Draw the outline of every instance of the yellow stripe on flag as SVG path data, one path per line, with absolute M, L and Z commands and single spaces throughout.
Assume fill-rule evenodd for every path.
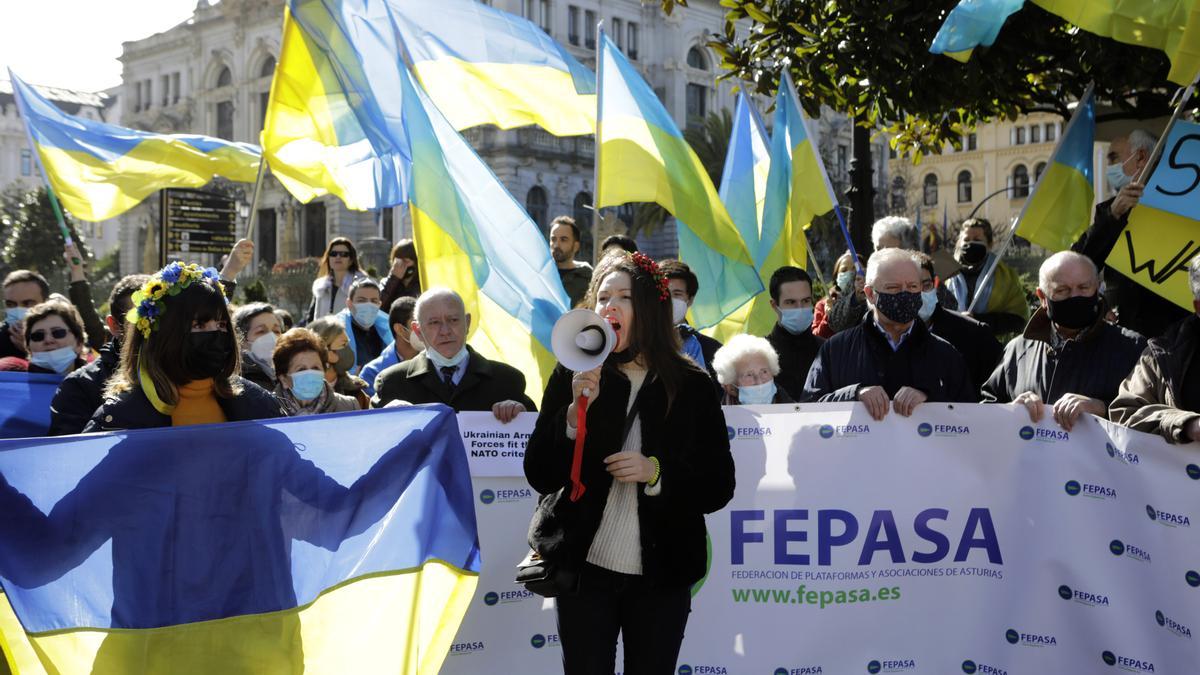
M 1139 203 L 1130 213 L 1128 225 L 1113 247 L 1106 264 L 1139 284 L 1189 311 L 1193 311 L 1193 297 L 1189 283 L 1188 264 L 1200 250 L 1196 234 L 1200 226 L 1197 221 Z

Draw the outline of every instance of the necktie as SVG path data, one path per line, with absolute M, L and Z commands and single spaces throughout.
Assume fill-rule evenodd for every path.
M 457 366 L 444 366 L 439 369 L 442 375 L 444 381 L 448 388 L 452 390 L 455 388 L 453 378 L 457 370 Z

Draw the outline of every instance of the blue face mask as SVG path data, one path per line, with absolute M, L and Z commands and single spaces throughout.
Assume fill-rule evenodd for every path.
M 937 288 L 927 291 L 923 291 L 921 295 L 922 303 L 921 307 L 917 312 L 922 321 L 928 321 L 934 312 L 938 304 Z
M 380 311 L 380 306 L 369 302 L 353 304 L 353 318 L 354 322 L 364 329 L 369 328 L 373 325 Z
M 1132 177 L 1125 174 L 1124 169 L 1124 163 L 1108 165 L 1105 170 L 1106 181 L 1108 185 L 1115 193 L 1132 181 Z
M 854 270 L 847 270 L 838 274 L 836 282 L 838 287 L 844 290 L 848 290 L 856 274 Z
M 30 360 L 31 364 L 62 374 L 66 372 L 78 357 L 75 348 L 70 346 L 44 352 L 32 353 Z
M 292 383 L 291 390 L 295 398 L 302 401 L 309 401 L 318 397 L 324 389 L 325 383 L 324 374 L 318 370 L 303 370 L 290 375 Z
M 6 308 L 6 320 L 11 325 L 23 321 L 29 310 L 29 308 L 23 307 L 14 307 L 10 308 Z
M 796 335 L 803 333 L 812 325 L 814 314 L 813 308 L 793 308 L 791 309 L 781 309 L 780 324 L 790 333 Z
M 773 403 L 772 402 L 777 390 L 774 379 L 762 384 L 738 387 L 738 400 L 740 404 L 752 405 Z

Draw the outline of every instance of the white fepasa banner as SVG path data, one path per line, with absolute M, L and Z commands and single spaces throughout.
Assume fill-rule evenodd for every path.
M 712 547 L 708 575 L 697 587 L 677 670 L 680 675 L 728 673 L 773 675 L 883 673 L 1200 673 L 1200 531 L 1200 448 L 1171 444 L 1088 416 L 1068 434 L 1049 419 L 1034 425 L 1022 407 L 925 403 L 908 419 L 893 414 L 875 423 L 858 404 L 727 407 L 725 413 L 736 464 L 737 492 L 727 508 L 706 518 Z M 511 478 L 493 466 L 490 478 L 475 479 L 484 564 L 479 590 L 442 673 L 561 673 L 560 654 L 552 602 L 525 593 L 511 582 L 515 564 L 526 553 L 525 532 L 536 498 L 520 476 L 520 458 L 509 458 Z M 507 431 L 529 432 L 534 416 L 529 414 Z M 463 416 L 464 435 L 477 421 Z

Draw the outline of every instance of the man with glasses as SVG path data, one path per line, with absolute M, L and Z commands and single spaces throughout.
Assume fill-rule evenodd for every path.
M 993 335 L 987 325 L 973 318 L 945 308 L 939 302 L 939 281 L 936 276 L 932 259 L 927 254 L 916 252 L 916 256 L 920 262 L 920 270 L 922 301 L 919 317 L 925 322 L 931 333 L 949 342 L 960 354 L 967 364 L 973 389 L 976 394 L 998 364 L 1003 352 L 1003 346 Z
M 822 345 L 808 374 L 803 397 L 805 401 L 861 401 L 873 419 L 882 420 L 891 408 L 902 416 L 910 416 L 919 404 L 927 401 L 950 402 L 974 402 L 977 398 L 972 388 L 962 356 L 946 341 L 931 333 L 918 315 L 922 305 L 921 276 L 918 262 L 912 251 L 892 248 L 877 250 L 868 260 L 864 290 L 871 309 L 860 324 L 835 335 Z
M 1026 407 L 1033 422 L 1040 422 L 1045 415 L 1045 407 L 1051 406 L 1054 420 L 1069 432 L 1085 412 L 1105 418 L 1109 404 L 1117 396 L 1119 385 L 1132 370 L 1146 345 L 1146 339 L 1132 331 L 1110 324 L 1105 319 L 1107 304 L 1100 292 L 1100 277 L 1092 260 L 1079 253 L 1064 251 L 1049 257 L 1040 267 L 1037 294 L 1041 304 L 1022 333 L 1007 344 L 1001 362 L 984 385 L 982 391 L 985 402 L 1020 403 Z

